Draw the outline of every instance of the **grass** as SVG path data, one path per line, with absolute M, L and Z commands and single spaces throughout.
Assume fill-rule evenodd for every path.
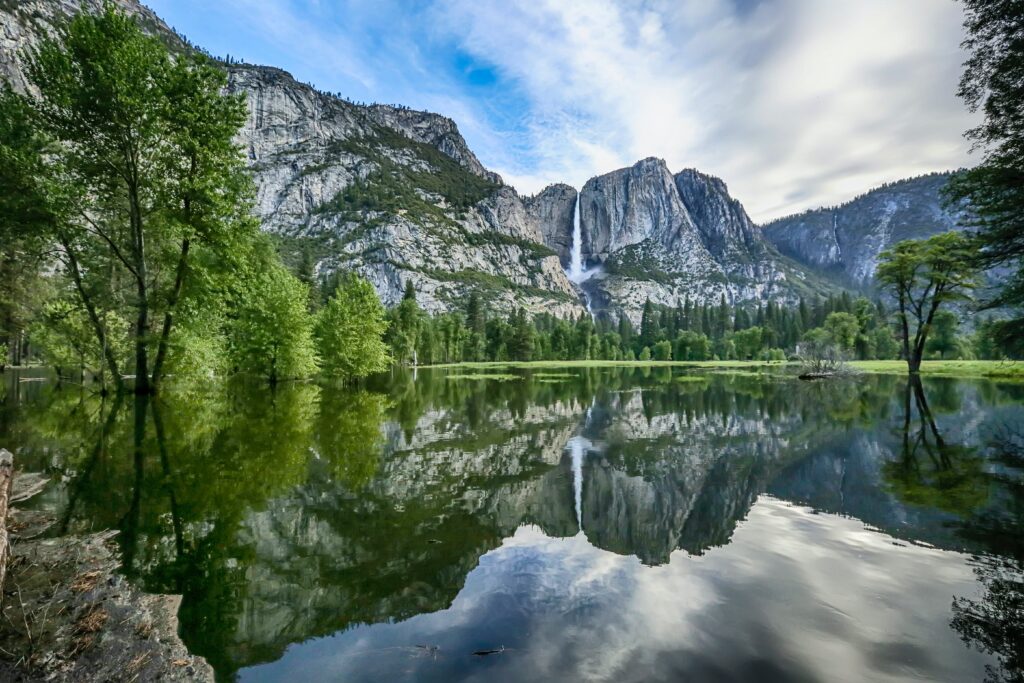
M 935 360 L 922 362 L 921 374 L 931 376 L 966 377 L 981 377 L 1024 380 L 1024 361 L 994 361 Z M 903 361 L 856 361 L 849 364 L 855 369 L 864 372 L 882 374 L 907 374 L 907 364 Z
M 505 373 L 469 373 L 465 374 L 457 374 L 447 375 L 446 378 L 452 380 L 472 380 L 477 381 L 482 380 L 511 381 L 521 379 L 519 376 Z
M 507 361 L 485 362 L 470 362 L 443 364 L 431 366 L 437 368 L 461 368 L 484 369 L 507 368 L 541 369 L 548 368 L 562 369 L 569 368 L 632 367 L 659 367 L 716 368 L 735 368 L 782 367 L 786 365 L 783 361 L 633 361 L 621 360 L 617 361 L 605 360 L 553 360 L 551 361 Z
M 577 360 L 573 361 L 542 361 L 472 362 L 438 365 L 432 367 L 484 370 L 507 369 L 511 368 L 534 369 L 601 368 L 606 367 L 673 367 L 714 370 L 749 371 L 796 369 L 799 363 L 776 361 L 633 361 Z M 946 361 L 923 361 L 920 374 L 927 376 L 967 377 L 1024 380 L 1024 361 L 975 361 L 950 360 Z M 907 364 L 903 361 L 856 361 L 849 363 L 852 368 L 861 372 L 873 374 L 907 374 Z

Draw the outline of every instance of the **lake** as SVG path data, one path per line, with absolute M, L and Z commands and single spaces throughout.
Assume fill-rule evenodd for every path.
M 151 401 L 101 399 L 39 371 L 4 374 L 0 445 L 16 452 L 18 468 L 47 472 L 52 482 L 30 505 L 56 514 L 55 534 L 117 529 L 124 574 L 147 591 L 182 594 L 182 636 L 192 651 L 209 659 L 222 680 L 259 681 L 909 681 L 1021 680 L 1024 670 L 1024 384 L 869 375 L 809 384 L 779 374 L 660 368 L 577 368 L 399 371 L 356 390 L 296 384 L 276 388 L 239 384 L 178 390 Z

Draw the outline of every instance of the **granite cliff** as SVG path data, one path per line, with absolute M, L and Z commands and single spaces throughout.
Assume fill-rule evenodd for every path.
M 529 212 L 522 198 L 496 174 L 488 171 L 471 151 L 452 120 L 436 114 L 380 104 L 365 106 L 319 91 L 276 68 L 243 64 L 222 64 L 229 74 L 229 91 L 246 95 L 250 117 L 237 138 L 254 172 L 257 194 L 255 210 L 265 230 L 279 235 L 285 258 L 310 255 L 320 276 L 340 268 L 357 270 L 372 282 L 386 305 L 397 303 L 408 279 L 416 285 L 420 304 L 431 313 L 460 308 L 469 289 L 479 290 L 497 311 L 518 307 L 566 316 L 584 311 L 577 290 L 566 277 L 555 252 L 544 245 L 540 217 L 545 212 L 536 201 Z M 17 89 L 26 89 L 23 55 L 81 6 L 72 0 L 34 1 L 0 5 L 0 74 Z M 165 25 L 154 13 L 134 0 L 118 0 L 118 7 L 137 18 L 144 29 L 162 38 L 174 52 L 195 49 Z M 100 0 L 87 0 L 86 11 L 99 11 Z
M 923 238 L 958 228 L 963 217 L 960 211 L 945 206 L 941 193 L 952 173 L 937 173 L 895 182 L 872 190 L 848 202 L 835 207 L 818 209 L 771 221 L 763 226 L 764 235 L 779 251 L 810 268 L 825 274 L 846 286 L 861 288 L 871 285 L 880 252 L 902 240 Z

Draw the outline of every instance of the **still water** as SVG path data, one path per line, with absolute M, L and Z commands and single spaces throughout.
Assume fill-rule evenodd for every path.
M 439 370 L 394 374 L 356 390 L 293 384 L 276 390 L 243 385 L 180 391 L 150 402 L 101 400 L 74 386 L 8 373 L 4 378 L 0 439 L 23 468 L 48 472 L 53 484 L 32 503 L 57 515 L 56 534 L 117 528 L 124 574 L 151 592 L 182 593 L 181 628 L 187 646 L 211 662 L 222 680 L 259 681 L 911 681 L 1021 680 L 1024 658 L 1024 385 L 931 378 L 916 386 L 897 376 L 865 376 L 836 382 L 806 383 L 776 375 L 625 368 L 573 369 L 477 374 Z

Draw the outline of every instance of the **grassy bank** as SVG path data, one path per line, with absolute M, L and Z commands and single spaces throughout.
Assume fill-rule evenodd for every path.
M 949 360 L 945 361 L 922 361 L 921 374 L 928 376 L 973 377 L 1007 378 L 1024 380 L 1024 361 L 976 361 Z M 886 374 L 906 374 L 908 365 L 903 361 L 857 361 L 851 363 L 851 367 L 864 372 Z
M 798 367 L 796 363 L 756 361 L 612 361 L 593 360 L 587 361 L 476 362 L 434 365 L 433 368 L 454 368 L 466 370 L 490 370 L 514 368 L 529 369 L 627 367 L 678 367 L 695 369 L 778 370 L 794 369 Z M 924 361 L 921 370 L 922 375 L 931 376 L 965 377 L 982 377 L 1024 380 L 1024 361 Z M 861 372 L 884 374 L 907 374 L 907 364 L 903 361 L 857 361 L 850 363 L 851 367 Z

